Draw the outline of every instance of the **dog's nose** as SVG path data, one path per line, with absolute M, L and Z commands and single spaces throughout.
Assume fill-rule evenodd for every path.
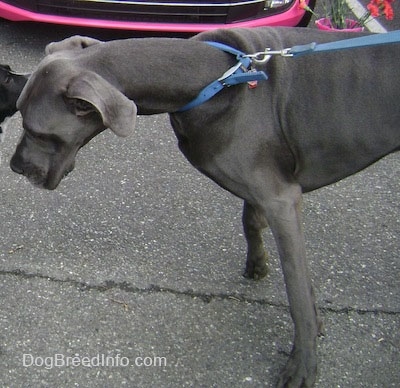
M 23 174 L 24 172 L 23 168 L 21 167 L 21 163 L 19 163 L 20 161 L 17 155 L 15 153 L 10 162 L 10 167 L 14 172 L 19 174 Z

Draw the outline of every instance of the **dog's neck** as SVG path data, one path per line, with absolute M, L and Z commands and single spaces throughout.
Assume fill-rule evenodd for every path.
M 137 104 L 139 114 L 151 114 L 169 112 L 175 112 L 197 96 L 200 91 L 207 85 L 218 78 L 236 62 L 234 57 L 199 41 L 180 39 L 148 38 L 117 41 L 109 42 L 94 46 L 92 54 L 85 57 L 88 65 L 105 78 Z

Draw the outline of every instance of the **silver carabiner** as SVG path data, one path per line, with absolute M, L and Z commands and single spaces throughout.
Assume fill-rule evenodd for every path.
M 252 59 L 255 63 L 262 64 L 268 62 L 272 55 L 279 55 L 285 57 L 290 57 L 294 55 L 290 53 L 290 49 L 288 48 L 280 50 L 271 50 L 270 48 L 266 48 L 265 51 L 259 52 L 252 54 L 248 54 L 244 56 Z

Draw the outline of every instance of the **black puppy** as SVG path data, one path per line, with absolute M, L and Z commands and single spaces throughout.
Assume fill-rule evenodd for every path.
M 28 75 L 18 74 L 12 71 L 8 65 L 4 65 L 0 64 L 0 139 L 3 135 L 4 121 L 9 117 L 11 117 L 17 110 L 16 106 L 16 102 L 20 94 L 28 79 Z

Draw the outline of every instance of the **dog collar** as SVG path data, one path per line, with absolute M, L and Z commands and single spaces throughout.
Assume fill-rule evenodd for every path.
M 219 78 L 208 85 L 202 90 L 200 92 L 196 98 L 177 111 L 178 112 L 183 112 L 202 104 L 210 99 L 224 88 L 243 83 L 249 83 L 250 87 L 255 87 L 256 82 L 260 80 L 267 80 L 268 78 L 265 72 L 256 70 L 251 68 L 252 63 L 252 59 L 242 52 L 230 46 L 216 42 L 206 41 L 209 45 L 236 56 L 238 62 L 228 70 Z

